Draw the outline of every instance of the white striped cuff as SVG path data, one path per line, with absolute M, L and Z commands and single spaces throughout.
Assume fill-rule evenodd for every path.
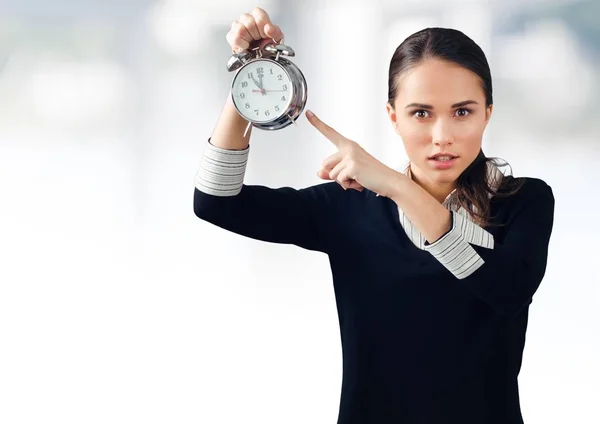
M 450 211 L 451 214 L 452 226 L 451 230 L 438 240 L 431 244 L 426 244 L 423 249 L 428 251 L 445 267 L 458 279 L 463 279 L 469 276 L 484 264 L 484 261 L 466 239 L 477 239 L 481 242 L 476 244 L 492 249 L 493 247 L 493 236 L 483 229 L 456 212 Z M 478 227 L 483 233 L 477 230 Z
M 465 240 L 471 244 L 490 249 L 494 249 L 494 238 L 492 234 L 473 222 L 466 209 L 462 208 L 455 212 L 460 216 L 454 220 L 461 231 Z
M 220 148 L 211 144 L 209 139 L 204 151 L 201 161 L 200 166 L 195 178 L 195 186 L 198 190 L 211 195 L 223 197 L 234 196 L 240 193 L 242 188 L 249 152 L 249 146 L 243 150 L 229 150 Z

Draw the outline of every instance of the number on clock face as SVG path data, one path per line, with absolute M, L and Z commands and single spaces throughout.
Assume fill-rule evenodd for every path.
M 245 66 L 236 74 L 233 84 L 232 93 L 237 109 L 246 119 L 261 122 L 265 122 L 274 120 L 281 116 L 287 110 L 293 94 L 292 83 L 286 71 L 276 62 L 265 60 L 257 60 Z

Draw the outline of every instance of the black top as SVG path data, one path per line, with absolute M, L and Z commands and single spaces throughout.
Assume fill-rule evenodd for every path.
M 485 228 L 494 238 L 494 249 L 472 245 L 485 263 L 466 278 L 458 279 L 429 252 L 415 246 L 401 227 L 396 202 L 369 191 L 343 190 L 335 181 L 300 189 L 244 185 L 238 195 L 227 197 L 214 196 L 195 189 L 194 210 L 198 217 L 225 229 L 255 239 L 278 243 L 289 243 L 328 254 L 331 266 L 343 349 L 343 377 L 338 424 L 435 424 L 452 423 L 461 424 L 522 424 L 517 378 L 521 365 L 528 315 L 528 306 L 545 273 L 549 240 L 553 225 L 554 199 L 550 186 L 540 179 L 524 178 L 525 182 L 519 193 L 507 198 L 492 197 L 492 222 L 505 224 Z

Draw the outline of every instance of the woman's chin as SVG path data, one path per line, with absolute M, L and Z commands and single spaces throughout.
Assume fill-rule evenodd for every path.
M 452 170 L 447 170 L 443 171 L 434 171 L 429 173 L 429 178 L 439 184 L 448 184 L 456 182 L 459 175 L 456 171 Z
M 448 184 L 455 183 L 458 178 L 464 169 L 459 169 L 459 167 L 455 165 L 447 169 L 438 169 L 429 163 L 424 163 L 420 169 L 421 173 L 425 175 L 427 179 L 438 184 Z

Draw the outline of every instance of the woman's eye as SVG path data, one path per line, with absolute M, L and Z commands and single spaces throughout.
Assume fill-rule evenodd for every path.
M 413 115 L 420 119 L 425 118 L 427 117 L 428 111 L 424 110 L 418 110 L 414 112 Z
M 457 112 L 459 117 L 463 117 L 468 116 L 471 112 L 471 110 L 470 109 L 462 108 L 460 109 L 458 109 Z

